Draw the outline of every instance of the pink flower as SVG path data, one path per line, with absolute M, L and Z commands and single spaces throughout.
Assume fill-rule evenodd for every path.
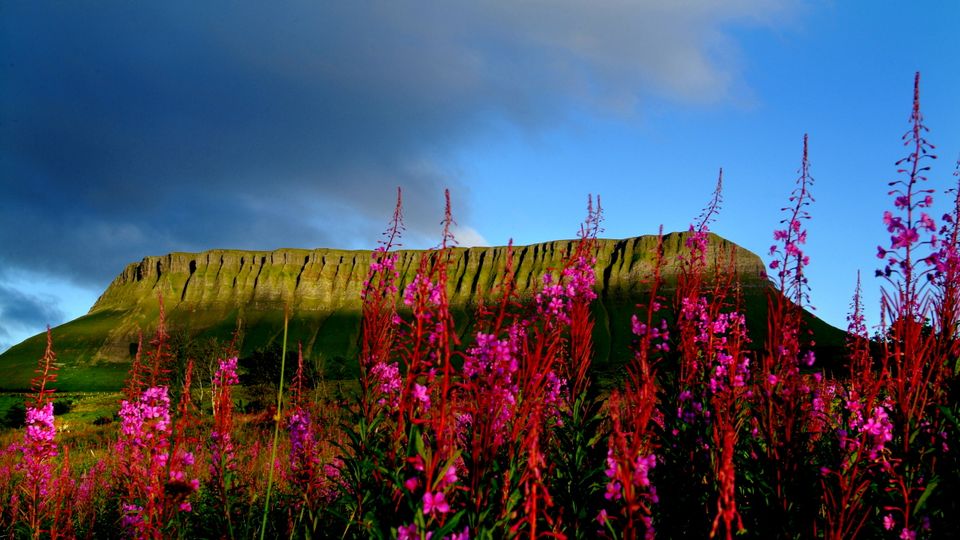
M 619 500 L 621 497 L 621 490 L 622 486 L 618 481 L 614 480 L 606 484 L 606 492 L 604 495 L 605 499 L 610 500 Z
M 428 492 L 426 492 L 423 497 L 423 502 L 424 506 L 423 510 L 424 514 L 429 515 L 435 513 L 444 514 L 450 512 L 450 507 L 446 500 L 443 492 L 438 492 L 435 494 Z
M 412 540 L 417 538 L 417 528 L 415 524 L 411 524 L 406 526 L 400 526 L 398 529 L 397 540 Z
M 234 385 L 240 383 L 237 374 L 237 356 L 226 360 L 220 360 L 218 368 L 214 378 L 214 385 L 219 386 Z
M 441 482 L 441 487 L 446 487 L 446 486 L 457 482 L 458 478 L 456 472 L 456 466 L 452 465 L 448 467 Z
M 376 403 L 382 406 L 396 407 L 398 404 L 399 394 L 401 387 L 401 381 L 398 364 L 396 362 L 390 363 L 379 361 L 371 369 L 370 374 L 374 381 L 376 390 L 381 394 Z
M 23 460 L 17 467 L 25 471 L 27 485 L 34 489 L 43 497 L 47 494 L 53 470 L 52 458 L 57 455 L 57 447 L 55 442 L 56 430 L 54 425 L 53 402 L 48 402 L 40 407 L 29 406 L 26 410 L 26 427 L 24 435 L 23 454 Z
M 608 520 L 608 515 L 606 510 L 605 509 L 601 509 L 596 518 L 599 524 L 603 525 L 607 525 L 606 524 Z
M 414 398 L 418 400 L 422 405 L 424 410 L 429 410 L 431 402 L 429 394 L 427 388 L 419 383 L 415 383 L 414 388 Z
M 469 535 L 469 527 L 467 526 L 459 533 L 453 533 L 449 536 L 444 538 L 446 540 L 469 540 L 470 536 Z
M 891 243 L 892 241 L 891 249 L 905 248 L 916 242 L 920 238 L 915 228 L 903 228 L 900 234 L 895 236 L 891 237 Z

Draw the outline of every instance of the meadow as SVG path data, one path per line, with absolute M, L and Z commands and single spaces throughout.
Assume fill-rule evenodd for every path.
M 960 338 L 960 173 L 951 187 L 926 180 L 932 150 L 920 111 L 918 74 L 906 148 L 883 220 L 891 244 L 877 248 L 883 292 L 879 328 L 867 329 L 858 285 L 852 296 L 846 349 L 839 365 L 827 370 L 818 363 L 803 315 L 810 293 L 805 275 L 808 213 L 814 188 L 804 139 L 798 175 L 769 254 L 769 278 L 777 287 L 768 297 L 765 343 L 751 344 L 731 252 L 707 258 L 707 235 L 722 206 L 722 172 L 711 200 L 689 229 L 678 282 L 666 295 L 662 286 L 663 251 L 658 249 L 646 279 L 653 294 L 631 314 L 632 358 L 618 375 L 599 380 L 593 366 L 594 243 L 602 230 L 601 200 L 590 198 L 578 239 L 562 266 L 542 274 L 538 293 L 528 300 L 517 295 L 510 256 L 497 288 L 479 303 L 470 339 L 459 338 L 447 295 L 447 262 L 455 241 L 448 193 L 440 246 L 422 254 L 415 279 L 401 288 L 394 254 L 403 230 L 401 196 L 363 284 L 358 379 L 349 382 L 324 380 L 283 339 L 278 381 L 266 404 L 240 382 L 248 369 L 238 364 L 237 340 L 183 365 L 175 363 L 163 314 L 150 342 L 141 344 L 122 393 L 56 393 L 56 344 L 49 338 L 23 409 L 22 428 L 8 428 L 0 437 L 0 535 L 18 538 L 642 538 L 947 538 L 960 527 Z M 0 395 L 0 416 L 13 419 L 18 396 Z M 953 210 L 938 218 L 928 214 L 936 198 L 947 195 Z M 200 362 L 214 366 L 209 375 L 199 375 Z

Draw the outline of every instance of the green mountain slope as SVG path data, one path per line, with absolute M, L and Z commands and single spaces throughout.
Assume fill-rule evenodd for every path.
M 135 352 L 138 331 L 142 329 L 147 341 L 156 327 L 159 293 L 163 298 L 169 328 L 196 338 L 214 337 L 228 341 L 239 317 L 244 325 L 243 355 L 282 339 L 283 306 L 291 306 L 290 343 L 302 342 L 305 354 L 333 373 L 348 375 L 355 371 L 355 356 L 359 327 L 360 292 L 372 255 L 366 251 L 281 249 L 274 251 L 212 250 L 200 253 L 173 253 L 130 264 L 115 278 L 87 315 L 53 329 L 54 348 L 61 366 L 57 387 L 63 390 L 119 389 Z M 656 245 L 655 235 L 617 240 L 600 240 L 596 269 L 599 297 L 595 305 L 597 354 L 596 366 L 613 369 L 630 356 L 629 320 L 636 304 L 644 300 Z M 455 248 L 449 274 L 449 293 L 459 331 L 467 331 L 476 299 L 490 292 L 499 282 L 506 260 L 506 247 Z M 755 254 L 737 247 L 735 264 L 754 341 L 761 344 L 766 322 L 766 296 L 771 284 L 762 276 L 763 263 Z M 515 270 L 521 295 L 530 295 L 540 286 L 540 276 L 550 268 L 559 268 L 576 241 L 565 240 L 514 248 Z M 0 354 L 0 389 L 26 389 L 45 344 L 44 335 L 37 335 Z M 672 295 L 670 283 L 676 281 L 677 257 L 684 245 L 685 233 L 674 233 L 664 236 L 666 296 Z M 819 345 L 829 350 L 842 344 L 843 333 L 810 315 L 809 321 Z M 420 251 L 399 251 L 398 267 L 404 284 L 413 278 Z M 728 253 L 734 244 L 711 234 L 711 253 Z

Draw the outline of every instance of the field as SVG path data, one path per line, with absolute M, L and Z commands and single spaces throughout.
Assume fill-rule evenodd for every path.
M 161 305 L 160 326 L 138 353 L 122 393 L 57 393 L 56 344 L 51 339 L 39 360 L 30 393 L 0 396 L 0 413 L 12 427 L 3 432 L 0 452 L 0 535 L 33 538 L 947 538 L 960 527 L 960 192 L 954 186 L 927 186 L 923 171 L 930 156 L 917 101 L 885 218 L 891 244 L 878 249 L 884 279 L 884 325 L 871 335 L 864 323 L 859 287 L 852 292 L 847 343 L 842 365 L 824 369 L 814 353 L 803 312 L 809 293 L 804 272 L 807 210 L 813 199 L 806 138 L 796 188 L 774 233 L 768 277 L 776 285 L 763 312 L 767 329 L 765 344 L 749 344 L 746 317 L 758 310 L 744 305 L 730 266 L 734 253 L 707 260 L 707 232 L 721 209 L 722 175 L 711 200 L 689 229 L 678 282 L 669 296 L 662 294 L 662 244 L 646 278 L 653 294 L 628 316 L 634 336 L 625 370 L 600 372 L 593 366 L 596 238 L 603 222 L 600 201 L 591 199 L 575 246 L 561 267 L 545 272 L 531 301 L 519 301 L 509 256 L 499 285 L 473 313 L 473 330 L 462 338 L 446 292 L 452 237 L 449 199 L 439 248 L 422 254 L 414 280 L 401 288 L 393 248 L 403 230 L 400 195 L 362 291 L 359 376 L 349 381 L 326 378 L 296 353 L 286 324 L 279 354 L 243 364 L 237 342 L 216 343 L 207 356 L 179 364 L 171 350 Z M 936 221 L 925 212 L 942 187 L 954 211 Z M 24 399 L 23 428 L 16 427 L 15 409 Z

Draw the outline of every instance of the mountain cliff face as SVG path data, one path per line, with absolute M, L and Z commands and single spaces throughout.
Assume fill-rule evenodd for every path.
M 359 333 L 360 291 L 372 258 L 368 251 L 281 249 L 274 251 L 212 250 L 200 253 L 173 253 L 130 264 L 118 275 L 86 315 L 53 330 L 54 346 L 61 364 L 59 388 L 119 388 L 135 351 L 138 332 L 142 330 L 147 340 L 156 327 L 159 295 L 163 298 L 169 328 L 194 338 L 211 337 L 228 339 L 240 318 L 244 327 L 243 355 L 281 339 L 284 305 L 291 311 L 289 343 L 302 342 L 305 353 L 330 373 L 350 374 Z M 599 240 L 596 270 L 599 299 L 595 306 L 598 351 L 595 362 L 601 366 L 629 356 L 629 319 L 636 303 L 643 301 L 656 247 L 655 235 L 619 240 Z M 460 332 L 467 330 L 476 300 L 489 292 L 500 282 L 506 261 L 506 247 L 455 248 L 448 274 L 448 293 Z M 715 235 L 710 236 L 710 255 L 735 253 L 734 261 L 752 326 L 758 328 L 765 323 L 767 280 L 761 277 L 764 263 L 757 256 Z M 540 277 L 551 268 L 559 268 L 577 242 L 569 239 L 513 248 L 515 269 L 520 295 L 530 295 L 540 286 Z M 42 354 L 45 341 L 38 335 L 0 354 L 0 388 L 27 388 L 37 358 Z M 676 279 L 678 254 L 683 250 L 686 233 L 675 233 L 664 236 L 666 288 Z M 398 267 L 403 285 L 413 278 L 421 251 L 399 251 Z M 820 328 L 840 332 L 818 321 Z

